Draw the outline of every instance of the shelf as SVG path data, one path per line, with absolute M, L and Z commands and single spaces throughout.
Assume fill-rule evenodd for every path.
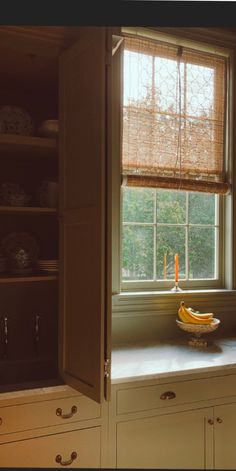
M 0 152 L 12 152 L 20 154 L 25 153 L 29 154 L 33 157 L 36 155 L 52 155 L 56 154 L 58 147 L 58 142 L 56 139 L 52 139 L 39 137 L 25 136 L 9 134 L 0 134 Z
M 53 281 L 58 280 L 58 275 L 37 275 L 25 276 L 17 275 L 19 276 L 11 275 L 8 276 L 4 275 L 0 275 L 0 284 L 13 283 L 29 283 L 36 282 Z
M 5 206 L 0 206 L 0 213 L 9 214 L 15 213 L 28 214 L 50 214 L 54 215 L 58 213 L 58 212 L 57 208 L 39 207 L 29 207 Z

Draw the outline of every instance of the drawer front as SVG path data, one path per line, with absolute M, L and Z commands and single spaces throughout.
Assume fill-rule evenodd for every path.
M 67 467 L 78 468 L 98 468 L 101 466 L 100 459 L 100 426 L 94 428 L 57 434 L 40 438 L 31 439 L 0 445 L 0 467 L 18 467 L 45 468 L 52 467 L 63 468 Z
M 100 405 L 82 395 L 69 398 L 58 399 L 28 404 L 18 405 L 0 408 L 0 433 L 3 434 L 15 432 L 37 428 L 63 424 L 90 419 L 99 418 L 101 413 L 101 409 Z
M 205 379 L 171 383 L 167 384 L 155 385 L 143 387 L 120 390 L 117 393 L 117 414 L 121 414 L 149 410 L 157 408 L 164 408 L 176 405 L 178 405 L 223 397 L 236 395 L 236 375 L 229 375 L 220 377 Z

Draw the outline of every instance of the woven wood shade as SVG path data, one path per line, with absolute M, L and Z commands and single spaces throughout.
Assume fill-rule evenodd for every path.
M 226 57 L 139 37 L 126 37 L 124 41 L 124 90 L 123 113 L 123 169 L 124 181 L 129 185 L 181 189 L 219 193 L 227 193 L 230 189 L 224 166 L 224 137 L 226 98 Z

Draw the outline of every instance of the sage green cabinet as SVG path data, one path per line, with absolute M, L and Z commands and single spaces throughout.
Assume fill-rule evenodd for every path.
M 212 467 L 213 427 L 207 422 L 212 420 L 212 408 L 205 408 L 183 412 L 172 413 L 123 422 L 117 423 L 117 468 L 155 468 L 168 469 L 172 468 L 177 469 L 204 469 Z
M 221 405 L 214 407 L 214 436 L 215 446 L 214 467 L 217 469 L 236 469 L 236 406 L 236 402 L 234 403 Z

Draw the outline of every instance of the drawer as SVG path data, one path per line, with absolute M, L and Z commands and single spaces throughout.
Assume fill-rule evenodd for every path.
M 4 434 L 37 428 L 63 424 L 97 418 L 99 418 L 101 413 L 101 409 L 100 405 L 88 398 L 82 395 L 72 397 L 32 403 L 3 407 L 0 408 L 0 434 Z
M 172 406 L 201 401 L 206 400 L 215 399 L 228 396 L 236 396 L 236 375 L 228 375 L 219 377 L 171 383 L 140 387 L 121 390 L 117 391 L 117 414 L 124 414 L 132 412 L 143 411 L 158 408 L 164 408 Z
M 100 427 L 93 428 L 58 434 L 14 442 L 0 445 L 0 467 L 21 467 L 42 468 L 56 467 L 91 468 L 98 468 L 101 466 L 100 459 Z

